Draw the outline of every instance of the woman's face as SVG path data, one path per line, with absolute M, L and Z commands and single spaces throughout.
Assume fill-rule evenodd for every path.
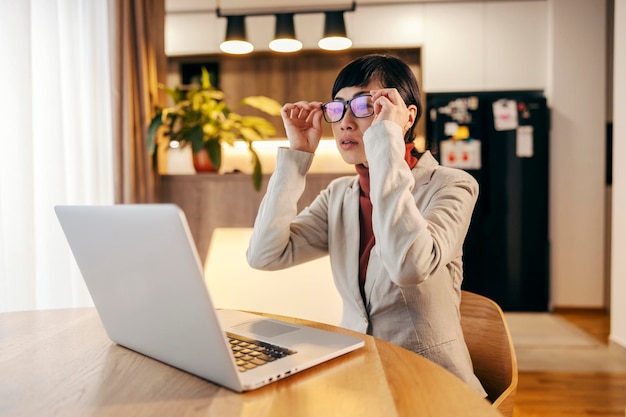
M 363 164 L 367 165 L 365 150 L 363 142 L 363 133 L 370 127 L 375 115 L 363 118 L 356 118 L 348 106 L 344 116 L 340 121 L 332 124 L 332 128 L 337 147 L 342 157 L 346 163 L 355 165 L 359 164 Z M 338 91 L 334 99 L 344 101 L 352 99 L 357 96 L 367 94 L 372 90 L 383 88 L 379 82 L 372 82 L 365 87 L 346 87 Z

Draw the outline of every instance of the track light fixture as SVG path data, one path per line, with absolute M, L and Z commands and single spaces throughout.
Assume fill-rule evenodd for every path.
M 324 37 L 318 42 L 318 46 L 323 49 L 335 51 L 347 49 L 351 47 L 352 41 L 347 37 L 343 13 L 343 11 L 333 11 L 329 12 L 325 12 L 325 18 Z
M 325 13 L 324 38 L 317 43 L 320 48 L 334 51 L 346 49 L 352 46 L 352 41 L 347 37 L 344 19 L 344 11 L 354 11 L 356 7 L 356 1 L 352 2 L 350 8 L 327 10 L 302 10 L 294 6 L 293 10 L 283 10 L 279 13 L 265 11 L 261 8 L 254 9 L 245 14 L 230 15 L 221 13 L 218 0 L 216 11 L 218 17 L 227 17 L 227 31 L 225 40 L 219 47 L 224 52 L 234 54 L 245 54 L 253 51 L 254 46 L 246 39 L 245 18 L 251 16 L 269 15 L 274 14 L 276 18 L 275 38 L 268 44 L 271 50 L 279 52 L 294 52 L 300 50 L 303 44 L 295 38 L 294 14 L 315 13 Z
M 252 44 L 246 40 L 245 16 L 241 15 L 234 15 L 232 16 L 227 16 L 227 28 L 225 40 L 221 43 L 220 48 L 223 52 L 234 54 L 246 54 L 252 52 L 254 48 Z
M 276 15 L 276 24 L 275 37 L 269 44 L 269 46 L 273 51 L 286 53 L 290 52 L 294 52 L 302 49 L 302 43 L 296 39 L 295 35 L 294 18 L 294 13 L 283 13 Z

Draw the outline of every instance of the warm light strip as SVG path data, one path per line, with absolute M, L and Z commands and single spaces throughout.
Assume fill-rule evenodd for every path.
M 268 150 L 277 149 L 281 147 L 289 148 L 289 141 L 286 139 L 279 139 L 277 140 L 264 140 L 254 141 L 253 147 L 258 150 Z M 318 150 L 337 150 L 334 138 L 323 138 L 320 142 L 318 146 Z M 248 149 L 248 144 L 243 141 L 235 141 L 233 147 L 236 149 Z M 230 145 L 225 145 L 226 147 L 230 147 Z

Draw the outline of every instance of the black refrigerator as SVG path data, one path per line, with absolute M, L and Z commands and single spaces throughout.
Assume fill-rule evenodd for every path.
M 461 288 L 487 296 L 495 301 L 506 311 L 547 311 L 549 307 L 549 234 L 548 230 L 549 200 L 549 110 L 542 91 L 504 91 L 499 92 L 441 93 L 426 93 L 426 138 L 433 153 L 441 165 L 457 167 L 470 173 L 479 182 L 480 192 L 464 247 L 464 281 Z

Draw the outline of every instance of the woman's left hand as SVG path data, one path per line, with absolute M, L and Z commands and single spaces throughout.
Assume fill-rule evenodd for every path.
M 381 121 L 386 120 L 394 122 L 401 126 L 404 133 L 411 124 L 411 114 L 396 88 L 383 88 L 385 89 L 373 90 L 371 91 L 373 103 L 374 103 L 374 114 L 375 116 L 372 125 L 379 123 Z

